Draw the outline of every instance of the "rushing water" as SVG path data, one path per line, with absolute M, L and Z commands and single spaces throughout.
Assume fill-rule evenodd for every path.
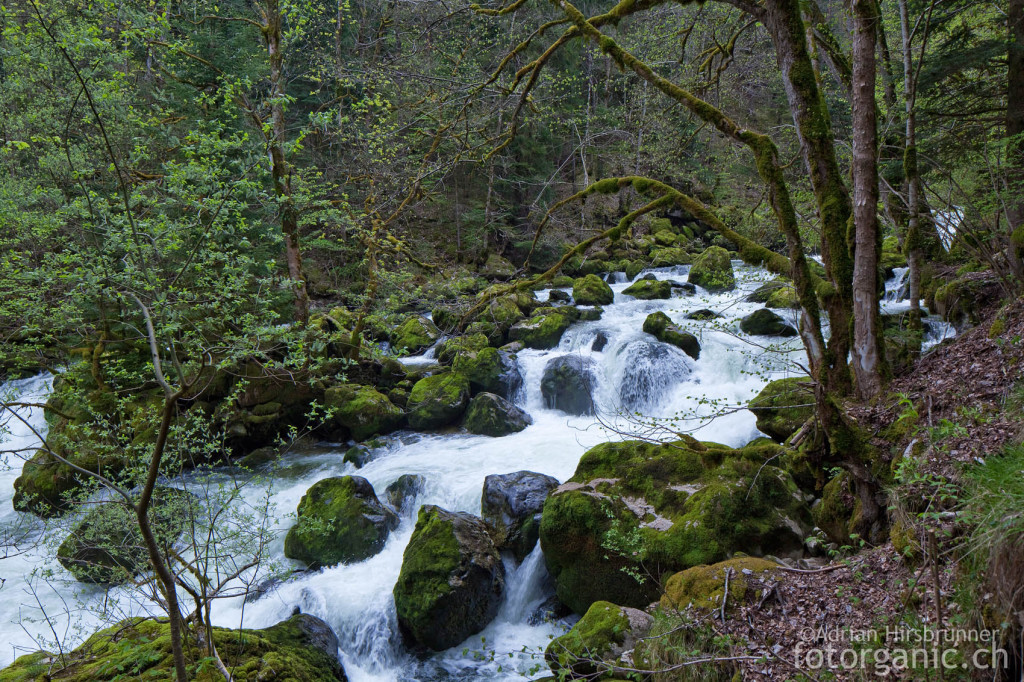
M 342 462 L 343 445 L 291 453 L 272 465 L 274 517 L 280 532 L 270 551 L 283 558 L 283 537 L 302 494 L 321 478 L 355 473 L 368 479 L 379 493 L 402 474 L 422 474 L 427 483 L 416 504 L 435 504 L 448 509 L 479 514 L 484 477 L 526 469 L 568 479 L 587 448 L 635 430 L 657 435 L 657 428 L 627 417 L 633 411 L 670 420 L 674 429 L 691 431 L 699 438 L 738 447 L 758 436 L 753 414 L 742 408 L 769 380 L 802 371 L 795 364 L 805 358 L 798 342 L 746 337 L 738 331 L 738 319 L 761 306 L 742 299 L 771 276 L 764 271 L 734 263 L 739 290 L 714 296 L 699 290 L 697 295 L 642 302 L 621 293 L 629 284 L 620 272 L 609 278 L 616 296 L 599 321 L 577 323 L 568 330 L 556 350 L 525 350 L 517 354 L 525 388 L 518 402 L 535 420 L 526 430 L 499 439 L 452 431 L 430 434 L 394 433 L 361 470 Z M 391 593 L 414 525 L 415 514 L 404 517 L 379 554 L 362 562 L 297 575 L 248 604 L 239 599 L 218 603 L 214 621 L 222 626 L 266 627 L 289 616 L 296 606 L 327 621 L 339 636 L 342 656 L 350 680 L 481 680 L 520 679 L 538 665 L 535 677 L 547 671 L 538 652 L 566 626 L 533 617 L 553 591 L 539 547 L 517 567 L 508 557 L 506 598 L 498 617 L 482 632 L 450 650 L 422 660 L 407 653 L 400 640 Z M 72 647 L 104 622 L 98 614 L 106 605 L 108 619 L 149 612 L 154 608 L 122 592 L 75 583 L 52 557 L 59 531 L 11 510 L 11 498 L 20 463 L 14 460 L 0 475 L 0 519 L 8 528 L 23 522 L 40 546 L 0 562 L 1 595 L 7 607 L 0 622 L 0 666 L 59 637 Z M 544 407 L 539 387 L 546 362 L 570 352 L 592 358 L 598 374 L 594 393 L 599 413 L 593 417 L 572 417 Z M 702 350 L 697 361 L 641 332 L 645 317 L 655 311 L 664 311 L 675 323 L 699 336 Z M 51 384 L 46 376 L 6 385 L 6 390 L 25 401 L 44 400 Z M 22 422 L 9 421 L 6 447 L 32 447 L 36 437 Z M 706 307 L 724 316 L 714 321 L 690 321 L 686 314 Z M 659 278 L 685 280 L 686 266 L 652 271 Z M 39 409 L 19 412 L 35 428 L 46 428 Z M 591 350 L 599 333 L 609 340 L 601 351 Z M 904 302 L 887 301 L 887 308 L 900 313 Z M 249 494 L 255 499 L 266 491 L 255 487 Z M 54 624 L 53 630 L 42 617 L 44 610 Z M 536 297 L 546 301 L 549 292 L 541 290 Z

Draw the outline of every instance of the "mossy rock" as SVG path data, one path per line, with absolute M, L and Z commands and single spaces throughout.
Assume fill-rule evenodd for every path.
M 751 557 L 742 557 L 723 561 L 713 565 L 696 566 L 675 574 L 668 579 L 660 603 L 661 608 L 670 611 L 681 611 L 689 609 L 705 613 L 721 609 L 723 598 L 728 598 L 727 609 L 743 602 L 748 587 L 753 579 L 768 580 L 779 574 L 779 565 L 766 559 Z M 728 569 L 729 573 L 728 593 L 726 597 L 726 573 Z
M 408 421 L 412 428 L 422 430 L 438 428 L 452 423 L 462 415 L 468 403 L 470 395 L 470 384 L 468 378 L 457 372 L 448 372 L 422 378 L 413 386 L 408 403 Z
M 148 552 L 139 530 L 134 510 L 127 507 L 118 500 L 100 503 L 91 509 L 59 547 L 57 553 L 58 560 L 79 582 L 112 584 L 125 582 L 149 569 Z M 184 531 L 189 519 L 193 496 L 188 492 L 172 488 L 159 487 L 154 490 L 149 514 L 150 525 L 160 546 L 173 546 Z
M 532 552 L 538 541 L 540 520 L 544 502 L 549 494 L 558 487 L 559 481 L 551 476 L 529 471 L 519 471 L 507 474 L 490 475 L 485 478 L 481 499 L 481 511 L 483 519 L 491 526 L 494 542 L 499 549 L 511 551 L 516 560 L 521 562 Z
M 851 534 L 858 512 L 859 504 L 854 493 L 852 480 L 848 473 L 842 472 L 823 486 L 821 498 L 812 508 L 812 514 L 815 525 L 823 531 L 830 540 L 841 546 L 848 546 L 852 544 Z
M 671 320 L 665 313 L 659 311 L 648 315 L 643 326 L 643 331 L 654 336 L 660 341 L 675 346 L 695 360 L 699 358 L 701 348 L 698 339 L 692 334 L 682 330 L 676 325 Z
M 465 351 L 473 352 L 487 348 L 490 344 L 488 337 L 483 334 L 475 333 L 477 334 L 468 334 L 451 338 L 444 341 L 438 345 L 436 356 L 437 361 L 443 365 L 451 365 L 459 354 Z
M 898 243 L 894 244 L 890 241 L 896 238 L 889 238 L 883 242 L 883 247 L 880 254 L 879 266 L 883 273 L 885 278 L 891 277 L 895 268 L 907 267 L 908 263 L 906 257 L 899 248 Z M 894 248 L 885 248 L 888 246 Z
M 423 352 L 437 341 L 440 337 L 441 333 L 431 320 L 421 316 L 415 316 L 409 318 L 392 332 L 391 339 L 392 346 L 400 350 L 404 350 L 413 355 Z
M 393 592 L 399 627 L 406 638 L 414 647 L 440 651 L 461 643 L 468 637 L 481 631 L 497 615 L 505 590 L 503 563 L 483 521 L 466 513 L 453 513 L 432 505 L 426 505 L 420 509 L 415 529 L 404 553 L 401 571 Z
M 614 293 L 608 284 L 599 277 L 593 274 L 589 274 L 574 281 L 573 286 L 573 298 L 577 305 L 610 305 L 614 300 Z
M 939 287 L 935 292 L 934 297 L 935 312 L 953 325 L 960 331 L 980 323 L 982 314 L 991 299 L 991 295 L 988 290 L 993 282 L 975 277 L 967 276 L 952 281 Z
M 814 396 L 810 377 L 800 376 L 776 380 L 768 383 L 749 404 L 748 408 L 754 413 L 757 419 L 757 428 L 777 442 L 783 443 L 814 415 Z
M 412 511 L 415 500 L 423 491 L 426 485 L 426 480 L 424 476 L 417 474 L 403 474 L 385 489 L 384 497 L 386 502 L 397 512 L 405 514 Z
M 584 454 L 573 477 L 559 487 L 545 502 L 539 536 L 559 599 L 580 614 L 595 601 L 604 600 L 640 608 L 659 598 L 657 583 L 672 574 L 694 566 L 719 562 L 740 551 L 750 555 L 801 555 L 804 536 L 811 526 L 805 498 L 789 474 L 772 463 L 779 453 L 777 447 L 730 448 L 705 446 L 691 439 L 663 445 L 631 441 L 601 444 Z
M 663 230 L 653 234 L 654 242 L 658 245 L 664 247 L 671 247 L 676 245 L 677 235 L 672 232 L 665 230 Z
M 770 294 L 765 304 L 767 308 L 784 309 L 796 309 L 800 307 L 800 303 L 795 288 L 790 285 L 786 285 L 778 288 Z
M 314 569 L 345 563 L 362 561 L 378 553 L 383 547 L 389 534 L 398 524 L 398 518 L 379 501 L 371 484 L 364 478 L 355 475 L 319 480 L 304 494 L 298 506 L 296 523 L 287 533 L 284 545 L 285 557 L 302 561 Z
M 389 433 L 401 427 L 404 421 L 404 413 L 402 409 L 391 402 L 389 398 L 370 386 L 350 385 L 343 385 L 325 390 L 324 403 L 332 412 L 332 418 L 335 423 L 348 429 L 355 440 L 362 441 L 379 434 Z
M 452 365 L 453 371 L 463 376 L 469 381 L 471 389 L 475 392 L 487 392 L 496 394 L 508 400 L 514 399 L 522 384 L 523 379 L 516 362 L 510 353 L 493 348 L 489 347 L 474 351 L 464 350 L 457 355 Z
M 707 321 L 721 318 L 721 315 L 709 309 L 699 309 L 686 315 L 686 319 L 701 321 Z
M 551 641 L 545 651 L 545 658 L 552 670 L 560 679 L 605 680 L 628 677 L 631 669 L 644 669 L 643 660 L 636 660 L 632 654 L 642 639 L 648 635 L 654 622 L 653 617 L 637 609 L 624 607 L 605 601 L 596 601 L 569 632 Z
M 777 293 L 780 290 L 792 285 L 788 279 L 782 278 L 776 278 L 760 286 L 750 294 L 743 299 L 748 302 L 766 304 L 773 294 Z
M 486 392 L 476 395 L 470 402 L 463 421 L 463 427 L 472 434 L 500 437 L 521 431 L 533 422 L 531 417 L 525 412 L 507 400 L 495 394 Z
M 536 315 L 526 320 L 521 321 L 512 326 L 508 335 L 509 340 L 522 342 L 526 347 L 538 349 L 549 349 L 557 346 L 562 336 L 570 325 L 570 320 L 560 313 L 552 313 L 544 315 Z
M 508 279 L 514 276 L 516 272 L 516 268 L 511 262 L 499 255 L 494 253 L 490 253 L 487 258 L 485 263 L 479 268 L 479 274 L 483 277 L 490 280 L 494 280 L 498 279 L 503 280 Z
M 96 633 L 80 646 L 62 658 L 46 652 L 28 653 L 0 672 L 0 682 L 121 682 L 127 680 L 142 682 L 161 682 L 174 679 L 174 666 L 169 624 L 151 620 L 133 619 Z M 277 682 L 344 682 L 347 678 L 337 655 L 338 639 L 327 624 L 312 615 L 299 614 L 268 628 L 260 630 L 236 630 L 214 627 L 213 636 L 219 655 L 230 665 L 235 680 L 273 680 Z M 187 637 L 188 679 L 198 682 L 222 682 L 224 677 L 192 643 L 192 637 Z
M 651 249 L 650 258 L 651 266 L 657 268 L 670 267 L 689 264 L 694 262 L 693 257 L 682 248 L 674 246 Z
M 622 293 L 641 300 L 668 299 L 672 294 L 672 287 L 670 282 L 666 280 L 652 280 L 642 279 L 624 290 Z
M 722 247 L 712 246 L 707 249 L 694 260 L 689 272 L 688 281 L 692 284 L 699 286 L 712 293 L 718 293 L 735 289 L 736 285 L 729 252 Z
M 740 322 L 740 328 L 744 333 L 757 336 L 770 336 L 786 338 L 797 336 L 798 331 L 783 318 L 767 308 L 762 308 L 742 318 Z

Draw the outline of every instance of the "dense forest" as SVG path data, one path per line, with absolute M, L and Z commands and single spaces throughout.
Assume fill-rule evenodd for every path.
M 1022 679 L 1024 658 L 1024 0 L 650 0 L 457 3 L 407 0 L 178 0 L 12 0 L 0 6 L 0 594 L 5 604 L 0 680 L 449 680 Z

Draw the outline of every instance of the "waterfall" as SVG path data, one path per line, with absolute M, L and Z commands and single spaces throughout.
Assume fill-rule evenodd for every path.
M 910 286 L 909 277 L 909 267 L 893 268 L 893 276 L 885 281 L 885 286 L 884 301 L 892 303 L 903 301 L 909 298 L 909 290 Z

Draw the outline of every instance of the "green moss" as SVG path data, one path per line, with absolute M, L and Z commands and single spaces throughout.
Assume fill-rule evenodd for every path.
M 778 569 L 778 564 L 764 559 L 749 557 L 742 557 L 723 561 L 713 565 L 705 565 L 697 566 L 675 574 L 668 579 L 660 604 L 661 608 L 668 610 L 682 610 L 690 608 L 705 612 L 720 609 L 725 592 L 726 570 L 732 570 L 729 576 L 728 607 L 742 603 L 748 586 L 748 579 L 756 574 L 761 577 Z
M 643 327 L 643 331 L 652 335 L 660 341 L 677 347 L 695 360 L 699 358 L 701 348 L 698 340 L 693 334 L 683 331 L 673 323 L 665 313 L 659 311 L 649 315 L 645 320 Z
M 0 682 L 39 682 L 46 680 L 65 682 L 121 682 L 127 680 L 153 682 L 174 679 L 174 669 L 168 624 L 136 618 L 97 633 L 63 659 L 41 651 L 20 657 L 10 666 L 0 672 Z M 345 676 L 334 652 L 327 654 L 308 624 L 312 617 L 299 615 L 264 630 L 232 630 L 214 627 L 214 638 L 219 655 L 231 667 L 235 680 L 273 680 L 281 682 L 323 682 L 344 680 Z M 211 662 L 190 644 L 186 657 L 189 662 L 189 678 L 198 682 L 220 682 L 225 678 Z
M 469 381 L 465 376 L 457 372 L 448 372 L 423 378 L 414 385 L 409 395 L 408 408 L 408 418 L 410 426 L 415 429 L 428 429 L 437 428 L 451 423 L 461 416 L 468 402 L 470 390 Z
M 804 424 L 814 413 L 814 398 L 809 377 L 803 376 L 782 379 L 769 382 L 750 403 L 748 407 L 757 416 L 757 428 L 778 442 L 783 443 Z
M 297 521 L 285 537 L 284 552 L 286 557 L 302 561 L 313 569 L 342 563 L 358 562 L 376 554 L 382 549 L 389 532 L 397 523 L 397 518 L 385 510 L 374 493 L 372 486 L 362 477 L 347 476 L 320 480 L 303 495 L 297 510 Z
M 821 498 L 812 508 L 812 514 L 815 525 L 824 531 L 830 540 L 842 546 L 851 544 L 850 532 L 855 525 L 856 508 L 855 497 L 852 490 L 852 482 L 847 472 L 842 472 L 827 483 L 823 488 Z
M 792 285 L 789 285 L 778 288 L 769 295 L 765 303 L 766 307 L 771 308 L 794 309 L 799 308 L 800 304 L 798 295 Z
M 661 280 L 645 280 L 647 279 L 636 282 L 622 292 L 625 294 L 641 300 L 664 299 L 670 298 L 672 289 L 670 281 Z
M 545 657 L 554 673 L 565 671 L 570 679 L 604 680 L 613 678 L 615 650 L 625 644 L 630 634 L 630 620 L 620 607 L 607 601 L 596 601 L 569 632 L 551 641 L 546 649 Z
M 735 288 L 735 278 L 733 272 L 729 253 L 723 248 L 716 246 L 712 246 L 699 255 L 694 261 L 689 274 L 688 281 L 713 293 L 731 290 Z
M 589 274 L 574 281 L 573 286 L 573 298 L 577 305 L 607 305 L 613 303 L 614 295 L 609 285 L 599 277 L 593 274 Z
M 439 363 L 443 365 L 451 365 L 459 354 L 466 351 L 471 352 L 482 350 L 490 345 L 488 337 L 483 334 L 476 333 L 463 336 L 454 337 L 443 342 L 437 347 L 436 357 Z
M 325 390 L 324 403 L 331 410 L 333 422 L 350 430 L 353 438 L 358 441 L 365 440 L 375 435 L 388 433 L 400 427 L 404 420 L 404 414 L 401 408 L 395 405 L 385 396 L 372 387 L 356 385 L 345 385 Z
M 560 339 L 569 326 L 570 320 L 560 313 L 553 313 L 544 315 L 537 315 L 517 323 L 509 330 L 509 341 L 521 341 L 526 347 L 541 349 L 548 349 L 556 347 Z
M 408 318 L 405 322 L 392 332 L 391 337 L 392 346 L 416 355 L 435 343 L 440 336 L 440 332 L 432 322 L 424 317 L 416 316 Z
M 689 264 L 694 262 L 693 257 L 682 248 L 672 246 L 670 247 L 656 248 L 652 250 L 650 254 L 651 266 L 656 268 L 669 267 Z
M 519 408 L 499 396 L 492 393 L 485 392 L 477 395 L 471 400 L 464 419 L 463 425 L 469 433 L 499 437 L 522 431 L 532 422 L 529 416 Z

